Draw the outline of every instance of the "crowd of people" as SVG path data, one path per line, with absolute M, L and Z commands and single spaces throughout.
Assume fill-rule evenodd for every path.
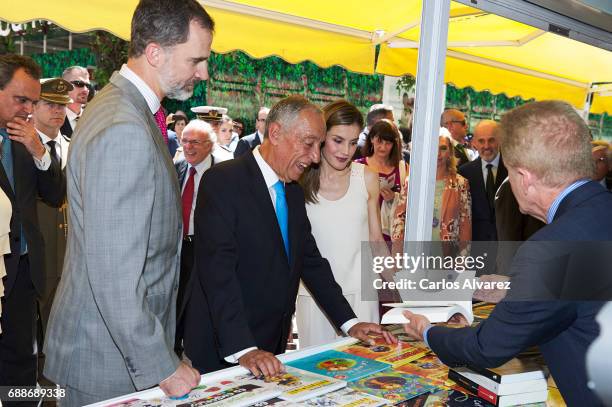
M 165 97 L 188 100 L 197 81 L 206 80 L 215 23 L 197 1 L 141 0 L 134 12 L 128 60 L 91 101 L 87 69 L 68 66 L 61 77 L 40 81 L 41 69 L 28 56 L 0 55 L 0 252 L 5 256 L 0 268 L 0 343 L 0 386 L 34 386 L 44 378 L 67 389 L 59 404 L 76 407 L 158 385 L 169 396 L 180 397 L 197 385 L 201 374 L 238 364 L 258 375 L 274 376 L 284 369 L 275 355 L 285 352 L 295 314 L 301 346 L 321 345 L 345 334 L 368 342 L 374 333 L 393 343 L 397 340 L 381 326 L 376 292 L 362 282 L 362 257 L 389 255 L 404 238 L 410 179 L 410 141 L 398 128 L 390 106 L 374 104 L 366 116 L 344 99 L 320 108 L 302 96 L 290 96 L 256 113 L 254 134 L 244 135 L 245 123 L 231 118 L 224 107 L 204 106 L 193 108 L 196 120 L 181 111 L 168 114 L 160 104 Z M 506 114 L 500 123 L 488 119 L 477 123 L 472 137 L 464 112 L 449 108 L 441 115 L 431 241 L 451 242 L 465 249 L 470 241 L 527 240 L 612 240 L 611 149 L 606 141 L 592 141 L 586 124 L 567 103 L 556 101 L 529 103 Z M 595 405 L 599 402 L 587 383 L 585 353 L 599 331 L 595 319 L 602 302 L 512 302 L 502 296 L 490 319 L 476 328 L 451 329 L 431 326 L 425 317 L 411 314 L 406 333 L 426 342 L 442 361 L 452 366 L 468 363 L 483 367 L 499 365 L 530 346 L 539 345 L 566 402 L 571 405 Z M 510 265 L 498 272 L 511 277 Z M 394 278 L 391 270 L 382 273 L 386 280 Z

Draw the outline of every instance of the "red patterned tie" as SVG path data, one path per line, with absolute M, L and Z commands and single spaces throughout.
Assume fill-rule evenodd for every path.
M 156 112 L 154 116 L 157 124 L 162 134 L 165 143 L 168 144 L 168 136 L 166 122 L 166 117 L 164 111 L 162 107 L 161 106 L 157 112 Z
M 187 235 L 189 231 L 189 225 L 194 195 L 194 180 L 196 171 L 194 167 L 191 167 L 189 173 L 188 177 L 182 196 L 182 204 L 183 226 L 183 236 Z

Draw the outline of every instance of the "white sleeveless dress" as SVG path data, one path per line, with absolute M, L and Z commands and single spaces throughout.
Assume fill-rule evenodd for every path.
M 330 201 L 319 195 L 317 204 L 306 204 L 307 214 L 312 227 L 312 232 L 322 256 L 328 260 L 336 280 L 341 287 L 344 296 L 352 307 L 360 322 L 379 322 L 378 304 L 375 289 L 368 289 L 367 301 L 362 300 L 362 242 L 366 252 L 367 259 L 371 258 L 371 250 L 369 244 L 368 212 L 367 207 L 368 194 L 364 178 L 365 165 L 358 163 L 352 163 L 348 190 L 344 196 L 337 200 Z M 322 312 L 306 288 L 301 283 L 296 306 L 296 318 L 300 348 L 328 343 L 340 337 L 341 333 L 336 331 L 332 324 Z M 371 269 L 363 271 L 371 273 Z
M 0 188 L 0 299 L 4 294 L 4 290 L 3 279 L 6 275 L 5 263 L 3 258 L 5 254 L 11 253 L 10 246 L 9 234 L 10 230 L 10 222 L 12 214 L 12 206 L 10 200 Z M 0 303 L 0 317 L 2 313 L 1 301 Z M 2 332 L 1 325 L 0 327 L 0 333 Z

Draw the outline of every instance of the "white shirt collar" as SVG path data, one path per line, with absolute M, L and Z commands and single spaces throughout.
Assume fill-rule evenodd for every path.
M 71 109 L 67 108 L 66 109 L 66 114 L 69 121 L 73 121 L 79 116 L 82 114 L 83 109 L 81 108 L 80 112 L 78 113 L 73 112 Z
M 135 85 L 138 90 L 142 95 L 145 99 L 150 110 L 154 114 L 158 111 L 161 106 L 160 101 L 157 96 L 151 88 L 134 72 L 126 65 L 128 64 L 123 64 L 119 72 L 122 76 Z
M 261 155 L 259 151 L 259 145 L 253 151 L 254 157 L 262 173 L 268 189 L 270 188 L 279 181 L 279 177 L 277 175 L 274 171 Z
M 207 157 L 198 164 L 196 166 L 192 166 L 190 163 L 188 166 L 188 170 L 193 167 L 199 175 L 203 174 L 206 170 L 210 168 L 212 164 L 212 160 L 211 155 L 210 153 Z
M 47 144 L 48 142 L 52 140 L 51 138 L 42 132 L 38 129 L 36 129 L 36 130 L 39 135 L 41 139 L 43 144 Z M 57 137 L 53 140 L 56 141 L 58 143 L 60 143 L 62 137 L 60 132 L 58 130 L 58 134 Z
M 498 151 L 498 153 L 494 159 L 490 162 L 488 162 L 483 159 L 481 161 L 482 166 L 483 170 L 486 169 L 486 165 L 490 163 L 491 164 L 492 164 L 494 168 L 499 168 L 500 154 Z

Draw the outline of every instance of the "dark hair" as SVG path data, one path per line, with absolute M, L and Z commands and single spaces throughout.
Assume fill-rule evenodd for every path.
M 12 54 L 0 55 L 0 90 L 5 88 L 5 86 L 13 79 L 15 72 L 19 69 L 23 69 L 31 77 L 36 80 L 39 80 L 41 76 L 41 67 L 30 57 Z
M 188 40 L 191 21 L 195 21 L 203 28 L 209 30 L 212 34 L 214 30 L 214 22 L 207 12 L 196 0 L 141 0 L 134 12 L 131 25 L 131 38 L 128 53 L 128 57 L 132 58 L 141 56 L 144 52 L 147 45 L 154 42 L 165 48 L 184 43 Z
M 384 105 L 380 105 L 381 107 L 377 109 L 375 109 L 369 112 L 368 113 L 366 117 L 366 124 L 370 127 L 374 125 L 374 124 L 382 119 L 385 119 L 389 113 L 393 113 L 392 112 L 388 107 Z
M 400 127 L 399 129 L 403 143 L 407 144 L 411 142 L 412 134 L 412 126 L 408 126 L 410 127 Z
M 172 122 L 168 125 L 168 129 L 175 131 L 175 125 L 177 121 L 184 121 L 186 126 L 186 123 L 187 125 L 189 121 L 186 116 L 174 114 L 172 117 Z
M 340 125 L 355 125 L 359 129 L 363 129 L 363 117 L 360 111 L 353 105 L 345 100 L 341 99 L 331 103 L 322 108 L 326 124 L 326 130 L 330 130 L 332 127 Z M 320 188 L 320 165 L 313 165 L 303 173 L 300 179 L 300 183 L 304 191 L 305 201 L 309 203 L 318 203 L 317 195 Z
M 373 155 L 374 151 L 372 140 L 374 138 L 378 138 L 381 140 L 393 142 L 393 147 L 388 158 L 388 164 L 397 167 L 401 159 L 401 144 L 399 131 L 393 122 L 387 119 L 384 119 L 377 122 L 371 129 L 367 136 L 366 141 L 362 149 L 362 155 L 365 157 L 369 157 Z

